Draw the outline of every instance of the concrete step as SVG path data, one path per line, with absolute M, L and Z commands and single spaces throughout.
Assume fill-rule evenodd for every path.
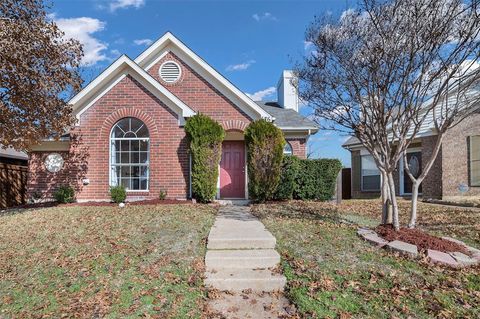
M 220 200 L 215 200 L 215 202 L 222 206 L 248 206 L 251 202 L 250 200 L 246 199 L 218 199 Z
M 257 237 L 245 238 L 235 238 L 228 236 L 224 237 L 219 237 L 209 238 L 208 241 L 207 248 L 216 250 L 227 249 L 274 249 L 276 244 L 276 239 L 272 236 Z
M 206 253 L 205 261 L 207 269 L 213 269 L 238 268 L 248 268 L 252 269 L 261 268 L 268 268 L 275 267 L 280 261 L 280 255 L 273 249 L 255 249 L 253 250 L 211 250 Z
M 247 289 L 250 289 L 255 292 L 270 292 L 283 290 L 286 282 L 286 278 L 283 275 L 274 273 L 268 269 L 259 269 L 255 270 L 249 269 L 224 269 L 213 272 L 206 271 L 205 286 L 223 291 L 240 292 Z

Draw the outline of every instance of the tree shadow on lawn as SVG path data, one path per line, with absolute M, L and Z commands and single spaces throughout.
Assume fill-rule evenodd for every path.
M 336 223 L 353 224 L 358 224 L 348 218 L 346 218 L 335 204 L 325 202 L 303 201 L 289 201 L 287 202 L 271 202 L 263 204 L 258 204 L 253 206 L 252 213 L 256 216 L 261 219 L 272 217 L 288 219 L 315 220 Z

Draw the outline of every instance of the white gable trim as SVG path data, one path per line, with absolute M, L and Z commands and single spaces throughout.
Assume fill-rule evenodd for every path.
M 183 124 L 184 120 L 183 118 L 193 116 L 196 112 L 164 87 L 144 70 L 138 66 L 135 62 L 126 56 L 122 55 L 104 71 L 68 102 L 73 107 L 73 111 L 79 121 L 81 115 L 105 94 L 109 91 L 124 78 L 129 74 L 133 77 L 158 98 L 179 115 L 179 124 Z
M 274 121 L 273 117 L 259 106 L 243 92 L 236 87 L 229 81 L 177 38 L 172 33 L 168 32 L 159 39 L 136 58 L 135 61 L 139 66 L 148 70 L 165 55 L 168 51 L 172 52 L 203 77 L 229 99 L 238 106 L 253 119 L 264 118 Z

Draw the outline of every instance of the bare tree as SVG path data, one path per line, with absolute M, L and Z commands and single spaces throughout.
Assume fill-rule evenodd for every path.
M 372 156 L 382 176 L 383 223 L 385 221 L 388 204 L 391 200 L 393 225 L 396 229 L 400 228 L 394 178 L 398 162 L 420 129 L 421 125 L 446 93 L 447 85 L 458 73 L 459 67 L 467 61 L 478 60 L 480 23 L 477 12 L 478 0 L 466 2 L 458 0 L 397 0 L 389 1 L 363 0 L 356 8 L 345 11 L 338 20 L 328 15 L 316 19 L 306 32 L 306 40 L 312 43 L 312 51 L 297 68 L 301 98 L 313 106 L 322 128 L 340 131 L 356 136 Z
M 470 60 L 465 62 L 462 68 L 458 70 L 458 75 L 451 78 L 450 83 L 447 84 L 447 89 L 444 96 L 440 98 L 433 108 L 428 107 L 431 116 L 427 117 L 425 122 L 417 124 L 420 131 L 422 125 L 433 129 L 435 133 L 435 141 L 431 156 L 427 161 L 423 163 L 421 173 L 417 176 L 412 172 L 407 159 L 406 149 L 403 154 L 403 160 L 405 164 L 405 171 L 412 182 L 412 194 L 409 228 L 415 228 L 417 219 L 417 208 L 419 189 L 422 182 L 425 178 L 432 167 L 436 159 L 441 148 L 442 142 L 448 130 L 462 122 L 465 118 L 473 113 L 478 111 L 480 99 L 480 78 L 478 78 L 476 70 L 479 66 L 475 60 Z
M 77 91 L 81 85 L 81 79 L 77 69 L 83 53 L 79 41 L 63 39 L 64 33 L 60 31 L 53 21 L 48 20 L 43 1 L 39 0 L 1 0 L 0 5 L 0 142 L 4 147 L 11 146 L 17 149 L 25 149 L 46 137 L 57 137 L 62 134 L 67 126 L 73 123 L 73 118 L 65 100 L 69 90 Z

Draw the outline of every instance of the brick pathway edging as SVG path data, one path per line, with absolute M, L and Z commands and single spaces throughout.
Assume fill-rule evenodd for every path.
M 448 237 L 442 237 L 442 239 L 448 240 L 464 246 L 472 256 L 468 256 L 460 252 L 446 253 L 440 251 L 428 249 L 426 255 L 427 259 L 434 264 L 438 264 L 454 268 L 463 268 L 478 265 L 480 264 L 480 250 L 470 246 L 459 240 Z M 416 245 L 414 245 L 398 240 L 392 241 L 390 242 L 381 237 L 373 230 L 366 228 L 358 228 L 357 233 L 360 237 L 379 248 L 384 248 L 410 258 L 417 258 L 422 255 L 419 251 Z

